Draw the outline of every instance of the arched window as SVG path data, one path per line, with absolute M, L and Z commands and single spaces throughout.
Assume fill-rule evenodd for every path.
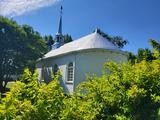
M 67 77 L 67 81 L 72 82 L 73 80 L 73 63 L 71 61 L 68 65 L 68 72 Z
M 46 68 L 43 64 L 41 70 L 41 82 L 43 82 L 46 78 Z
M 53 68 L 53 74 L 55 75 L 58 71 L 58 65 L 56 63 Z

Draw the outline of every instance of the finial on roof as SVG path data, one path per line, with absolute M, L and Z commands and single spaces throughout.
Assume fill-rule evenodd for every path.
M 99 33 L 100 31 L 101 30 L 97 27 L 95 30 L 95 33 Z
M 95 33 L 98 33 L 98 28 L 96 28 L 95 31 Z

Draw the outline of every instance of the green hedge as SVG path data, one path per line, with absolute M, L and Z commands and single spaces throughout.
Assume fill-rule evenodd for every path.
M 106 63 L 104 67 L 103 74 L 101 77 L 91 76 L 87 78 L 86 82 L 80 84 L 77 89 L 73 95 L 65 95 L 63 90 L 60 86 L 59 79 L 58 75 L 53 78 L 53 81 L 48 84 L 39 84 L 37 77 L 37 73 L 32 74 L 28 69 L 24 71 L 24 75 L 22 76 L 21 81 L 17 81 L 11 89 L 10 92 L 6 93 L 6 97 L 1 99 L 0 110 L 0 119 L 11 120 L 11 119 L 20 120 L 80 120 L 95 120 L 99 119 L 104 120 L 156 120 L 160 119 L 160 60 L 154 60 L 151 62 L 142 61 L 142 62 L 132 65 L 129 63 L 121 64 L 117 64 L 112 62 Z

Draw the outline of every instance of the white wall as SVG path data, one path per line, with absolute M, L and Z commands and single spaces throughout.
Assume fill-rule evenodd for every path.
M 86 75 L 91 74 L 95 74 L 99 76 L 102 74 L 102 70 L 103 66 L 106 61 L 110 61 L 121 62 L 121 61 L 125 62 L 127 61 L 127 57 L 124 55 L 120 53 L 108 51 L 106 50 L 88 50 L 90 51 L 85 50 L 85 51 L 78 52 L 57 57 L 46 59 L 42 61 L 37 64 L 37 69 L 41 72 L 42 65 L 43 65 L 48 69 L 52 70 L 52 65 L 53 67 L 56 63 L 58 65 L 60 70 L 62 74 L 62 80 L 61 84 L 65 89 L 66 92 L 74 93 L 73 92 L 76 88 L 78 84 L 86 80 Z M 67 65 L 70 63 L 68 62 L 73 62 L 74 64 L 74 79 L 73 83 L 70 83 L 66 82 L 67 78 Z M 49 73 L 44 73 L 47 75 L 46 77 L 45 81 L 48 82 L 49 82 L 50 77 L 48 77 L 49 75 Z M 39 78 L 42 79 L 40 74 Z
M 102 50 L 99 50 L 95 51 L 97 50 L 93 51 L 83 52 L 77 54 L 76 57 L 76 62 L 75 81 L 74 86 L 75 86 L 74 90 L 75 89 L 77 85 L 81 82 L 85 81 L 87 75 L 91 74 L 95 74 L 99 76 L 103 75 L 102 74 L 102 71 L 104 63 L 108 61 L 123 62 L 127 62 L 127 57 L 125 55 L 115 52 L 106 51 Z
M 37 68 L 40 74 L 43 74 L 41 72 L 42 65 L 43 65 L 47 68 L 49 68 L 52 72 L 52 67 L 56 64 L 57 64 L 62 75 L 62 79 L 61 84 L 64 88 L 66 92 L 68 92 L 72 93 L 73 91 L 73 83 L 68 83 L 66 82 L 67 76 L 67 66 L 69 63 L 70 62 L 76 63 L 75 62 L 75 55 L 73 54 L 68 54 L 70 55 L 66 55 L 58 57 L 57 57 L 46 59 L 42 61 L 37 64 Z M 45 76 L 45 82 L 49 82 L 51 80 L 49 76 Z M 39 75 L 40 80 L 42 79 L 41 76 L 42 75 Z M 44 73 L 47 74 L 49 73 Z

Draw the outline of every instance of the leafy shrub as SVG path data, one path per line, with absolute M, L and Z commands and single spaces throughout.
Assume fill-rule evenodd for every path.
M 12 88 L 10 92 L 6 93 L 6 97 L 1 99 L 0 110 L 0 119 L 4 119 L 9 120 L 13 119 L 18 120 L 76 120 L 95 120 L 99 119 L 104 120 L 139 120 L 143 119 L 148 120 L 155 120 L 160 118 L 160 60 L 157 59 L 150 62 L 143 61 L 139 63 L 132 64 L 128 63 L 122 64 L 118 64 L 111 62 L 105 64 L 104 68 L 104 74 L 100 77 L 92 76 L 88 77 L 87 81 L 79 85 L 77 89 L 73 95 L 66 95 L 63 90 L 60 86 L 59 80 L 59 76 L 57 74 L 53 79 L 53 81 L 48 84 L 39 84 L 37 77 L 37 73 L 32 74 L 29 70 L 25 70 L 24 74 L 21 79 L 21 81 L 17 81 Z
M 106 63 L 105 66 L 107 73 L 103 74 L 102 77 L 97 77 L 89 78 L 89 80 L 88 81 L 83 83 L 79 86 L 77 94 L 83 97 L 83 101 L 85 102 L 87 101 L 91 101 L 92 107 L 87 111 L 93 111 L 91 110 L 97 109 L 97 113 L 95 114 L 91 114 L 91 116 L 96 115 L 92 118 L 99 119 L 133 119 L 137 120 L 146 119 L 144 120 L 158 119 L 158 111 L 160 108 L 160 60 L 155 60 L 151 62 L 142 61 L 141 63 L 137 63 L 134 65 L 129 64 L 131 63 L 123 64 L 118 64 L 110 62 L 111 63 Z M 80 104 L 79 107 L 83 105 L 84 104 Z M 80 112 L 79 108 L 77 114 Z M 87 103 L 90 104 L 90 102 Z
M 0 119 L 4 119 L 11 120 L 9 119 L 24 120 L 35 120 L 54 119 L 58 119 L 60 111 L 61 111 L 62 103 L 62 101 L 64 97 L 63 89 L 61 88 L 59 83 L 58 80 L 58 75 L 56 76 L 52 82 L 47 85 L 45 84 L 40 84 L 38 81 L 37 73 L 32 74 L 28 69 L 26 69 L 21 79 L 21 81 L 17 81 L 11 89 L 10 92 L 6 93 L 6 97 L 1 100 L 0 111 Z

